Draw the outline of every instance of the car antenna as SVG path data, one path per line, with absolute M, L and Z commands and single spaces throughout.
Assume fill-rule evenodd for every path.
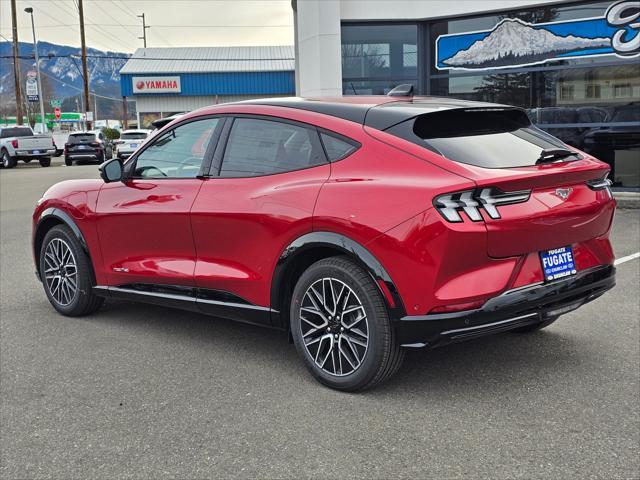
M 414 88 L 412 84 L 400 84 L 388 92 L 387 96 L 413 97 Z

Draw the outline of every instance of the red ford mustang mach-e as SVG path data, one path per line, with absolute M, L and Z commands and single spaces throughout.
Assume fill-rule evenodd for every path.
M 105 298 L 126 298 L 287 330 L 308 369 L 320 382 L 337 389 L 355 391 L 371 387 L 391 376 L 400 366 L 405 347 L 434 347 L 501 331 L 530 332 L 547 326 L 562 315 L 598 297 L 616 283 L 609 234 L 615 206 L 606 178 L 609 166 L 532 126 L 523 110 L 506 106 L 449 99 L 393 96 L 328 99 L 271 99 L 213 106 L 187 114 L 169 123 L 123 164 L 118 158 L 101 165 L 102 180 L 65 181 L 50 188 L 39 202 L 33 217 L 33 243 L 37 271 L 51 305 L 63 315 L 86 315 L 98 309 Z

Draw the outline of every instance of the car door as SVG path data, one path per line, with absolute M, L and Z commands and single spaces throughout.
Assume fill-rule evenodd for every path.
M 322 184 L 329 178 L 330 169 L 315 128 L 306 124 L 290 122 L 274 117 L 238 116 L 225 128 L 228 132 L 218 144 L 212 167 L 212 178 L 205 180 L 192 209 L 192 222 L 197 253 L 195 283 L 203 290 L 216 292 L 229 302 L 268 307 L 271 277 L 275 265 L 284 248 L 296 238 L 311 231 L 314 205 Z M 214 302 L 201 304 L 203 309 L 212 308 L 212 313 L 221 314 Z M 249 315 L 243 318 L 241 306 L 238 320 L 256 321 L 256 317 Z
M 189 286 L 194 284 L 195 249 L 189 214 L 195 198 L 203 183 L 202 172 L 209 168 L 216 138 L 225 120 L 215 117 L 187 121 L 158 136 L 125 164 L 125 179 L 121 182 L 105 184 L 101 190 L 97 204 L 97 225 L 105 270 L 112 286 L 141 283 Z

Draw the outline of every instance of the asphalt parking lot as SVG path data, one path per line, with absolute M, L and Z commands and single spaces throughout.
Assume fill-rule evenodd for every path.
M 63 167 L 57 158 L 50 168 L 21 164 L 13 170 L 0 170 L 0 336 L 1 454 L 0 477 L 8 479 L 41 478 L 297 478 L 306 477 L 329 478 L 638 478 L 640 474 L 640 343 L 639 259 L 619 265 L 617 288 L 541 332 L 525 336 L 505 334 L 431 351 L 411 350 L 400 372 L 381 388 L 362 394 L 343 394 L 322 387 L 307 374 L 293 347 L 281 333 L 180 311 L 113 301 L 89 318 L 65 318 L 54 313 L 35 277 L 30 248 L 31 214 L 36 201 L 47 187 L 64 178 L 97 177 L 96 165 Z M 618 258 L 640 251 L 639 210 L 618 210 L 613 232 L 613 242 Z

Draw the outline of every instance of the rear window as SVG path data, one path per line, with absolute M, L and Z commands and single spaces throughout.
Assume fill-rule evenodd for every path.
M 568 148 L 563 142 L 532 125 L 525 112 L 518 109 L 457 109 L 425 114 L 393 127 L 387 132 L 419 144 L 456 162 L 488 168 L 508 168 L 535 165 L 539 159 L 543 150 Z M 563 160 L 577 159 L 575 155 Z
M 20 137 L 24 137 L 33 136 L 33 133 L 31 129 L 26 127 L 17 127 L 13 128 L 3 128 L 0 134 L 0 138 Z
M 125 133 L 121 134 L 120 139 L 123 140 L 134 140 L 145 139 L 147 138 L 147 134 L 142 132 L 135 132 L 130 133 Z
M 97 139 L 96 138 L 94 134 L 73 134 L 68 136 L 68 143 L 71 144 L 77 144 L 84 143 L 93 142 Z

